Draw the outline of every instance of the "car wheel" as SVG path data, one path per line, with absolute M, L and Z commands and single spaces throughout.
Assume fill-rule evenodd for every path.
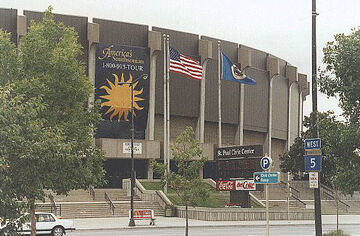
M 55 236 L 63 236 L 64 232 L 64 229 L 62 227 L 58 226 L 57 225 L 54 229 L 53 227 L 52 234 L 50 235 Z

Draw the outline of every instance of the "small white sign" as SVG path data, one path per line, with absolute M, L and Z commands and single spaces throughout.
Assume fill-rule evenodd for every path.
M 142 143 L 133 143 L 133 148 L 134 154 L 142 154 Z M 123 153 L 126 154 L 131 154 L 131 142 L 124 142 L 123 145 Z
M 312 188 L 318 188 L 318 172 L 309 172 L 309 187 Z
M 235 190 L 256 190 L 256 183 L 255 185 L 254 180 L 236 180 Z

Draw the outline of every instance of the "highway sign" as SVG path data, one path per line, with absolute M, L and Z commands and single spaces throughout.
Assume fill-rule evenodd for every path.
M 321 171 L 321 160 L 322 160 L 321 156 L 305 156 L 305 170 L 306 172 L 315 171 Z
M 269 157 L 265 156 L 261 158 L 260 165 L 263 170 L 268 170 L 270 168 L 272 161 L 273 160 Z
M 321 149 L 321 139 L 319 138 L 314 138 L 312 139 L 305 139 L 305 150 L 316 149 Z
M 279 177 L 280 173 L 278 172 L 254 172 L 253 176 L 255 184 L 277 184 L 279 181 Z
M 309 175 L 309 187 L 312 188 L 318 188 L 318 172 L 310 172 Z

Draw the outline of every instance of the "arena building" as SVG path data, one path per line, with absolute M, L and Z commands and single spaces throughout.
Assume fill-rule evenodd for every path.
M 140 145 L 141 149 L 135 156 L 135 169 L 137 178 L 153 178 L 153 172 L 150 165 L 151 160 L 163 160 L 164 123 L 163 118 L 164 111 L 163 54 L 163 35 L 169 35 L 170 45 L 183 54 L 198 60 L 206 68 L 202 81 L 192 80 L 178 73 L 170 73 L 170 142 L 174 141 L 176 137 L 188 125 L 194 129 L 208 160 L 203 171 L 203 176 L 215 178 L 215 151 L 218 146 L 218 74 L 217 43 L 220 41 L 222 51 L 249 76 L 257 81 L 257 86 L 248 86 L 228 81 L 222 81 L 221 94 L 222 146 L 251 145 L 263 145 L 265 153 L 269 153 L 274 161 L 274 170 L 279 171 L 279 155 L 288 150 L 295 138 L 299 136 L 302 130 L 303 102 L 309 93 L 309 86 L 306 75 L 297 72 L 297 68 L 284 60 L 265 52 L 241 44 L 201 35 L 181 32 L 171 29 L 94 18 L 91 23 L 87 17 L 55 14 L 55 19 L 75 29 L 79 36 L 79 42 L 83 47 L 84 55 L 80 58 L 87 65 L 86 72 L 91 82 L 96 86 L 96 52 L 99 44 L 113 44 L 147 48 L 149 55 L 149 92 L 146 130 L 135 132 L 135 143 Z M 108 187 L 121 187 L 121 179 L 130 177 L 130 154 L 127 147 L 129 140 L 129 131 L 128 126 L 105 120 L 100 127 L 94 143 L 105 152 L 106 159 L 105 166 L 107 173 Z M 0 28 L 11 33 L 13 42 L 17 44 L 25 34 L 32 20 L 39 21 L 43 13 L 25 10 L 22 14 L 15 9 L 0 9 Z

